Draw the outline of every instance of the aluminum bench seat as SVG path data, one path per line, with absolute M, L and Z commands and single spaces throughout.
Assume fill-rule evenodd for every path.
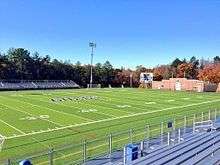
M 216 144 L 215 147 L 215 149 L 218 149 L 220 144 L 220 136 L 218 137 L 213 139 L 204 144 L 203 144 L 200 146 L 192 150 L 190 150 L 190 152 L 185 153 L 187 154 L 182 155 L 171 162 L 173 164 L 181 164 L 188 165 L 190 163 L 191 165 L 194 164 L 198 163 L 199 161 L 200 160 L 205 157 L 210 153 L 212 153 L 213 149 L 214 149 L 213 146 L 214 142 Z
M 145 164 L 151 164 L 153 162 L 168 156 L 174 154 L 172 153 L 178 152 L 183 149 L 189 147 L 187 146 L 193 145 L 193 144 L 209 137 L 210 134 L 204 133 L 198 133 L 200 134 L 195 134 L 190 138 L 186 140 L 181 142 L 178 144 L 173 146 L 171 145 L 164 148 L 155 152 L 151 153 L 148 155 L 142 158 L 142 160 L 140 160 L 135 164 L 140 164 L 142 161 L 144 165 Z
M 220 140 L 220 132 L 214 132 L 206 134 L 209 135 L 199 140 L 195 141 L 189 145 L 177 151 L 175 150 L 169 150 L 169 152 L 165 152 L 164 154 L 161 154 L 160 158 L 155 161 L 145 162 L 145 164 L 157 165 L 164 164 L 168 163 L 179 157 L 180 157 L 185 154 L 190 153 L 188 154 L 193 155 L 192 151 L 194 150 L 197 151 L 197 147 L 198 148 L 206 144 L 207 143 L 208 145 L 210 141 L 215 142 L 216 138 Z M 177 162 L 181 162 L 182 158 L 181 160 L 175 161 Z M 174 163 L 172 162 L 172 164 L 176 164 Z

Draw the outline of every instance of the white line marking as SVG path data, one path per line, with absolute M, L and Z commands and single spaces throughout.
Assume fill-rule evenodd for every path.
M 121 108 L 130 108 L 132 106 L 128 105 L 116 105 L 116 107 Z
M 114 109 L 116 108 L 107 107 L 102 105 L 102 106 L 97 104 L 95 105 L 91 102 L 92 106 L 95 106 L 94 108 L 99 107 L 107 109 L 112 109 L 110 110 L 118 111 L 129 114 L 134 114 L 136 113 L 129 112 L 125 110 L 121 109 Z M 76 105 L 72 106 L 71 105 L 59 104 L 60 105 L 71 108 L 71 107 L 75 108 L 80 109 L 82 108 L 77 106 Z M 50 103 L 50 102 L 42 100 L 42 99 L 37 100 L 39 101 L 49 103 Z M 72 94 L 74 93 L 66 92 L 64 93 L 63 91 L 63 94 Z M 103 103 L 106 104 L 111 105 L 113 105 L 106 102 Z M 135 107 L 135 109 L 141 109 L 136 107 Z M 108 113 L 104 114 L 108 116 Z M 96 93 L 92 92 L 95 94 L 99 94 L 95 92 Z M 120 103 L 122 102 L 118 101 L 116 102 L 120 102 Z M 78 93 L 81 94 L 83 93 Z M 105 95 L 104 97 L 106 98 Z M 50 97 L 45 97 L 48 98 Z M 109 99 L 108 97 L 107 99 Z M 143 110 L 142 108 L 141 110 Z M 110 114 L 109 116 L 111 116 Z M 93 119 L 92 121 L 94 121 Z
M 181 98 L 184 100 L 189 100 L 191 98 Z
M 154 102 L 146 102 L 144 103 L 148 105 L 153 104 L 157 104 Z
M 10 127 L 19 132 L 23 135 L 25 135 L 25 132 L 24 132 L 17 128 L 6 122 L 0 119 L 0 121 Z
M 28 114 L 26 115 L 32 116 L 37 118 L 36 116 L 36 115 L 33 114 L 26 111 L 24 111 L 20 110 L 21 107 L 23 110 L 24 107 L 23 106 L 17 107 L 20 109 L 15 108 L 17 109 L 14 108 L 14 107 L 0 103 L 1 104 L 6 107 L 12 110 L 23 113 L 24 114 Z M 40 118 L 37 119 L 39 119 L 43 121 L 47 121 L 48 122 L 59 126 L 63 126 L 63 125 L 56 122 L 51 121 L 51 120 Z
M 201 105 L 209 103 L 219 102 L 220 100 L 220 99 L 215 100 L 209 101 L 199 103 L 195 103 L 181 106 L 178 106 L 166 108 L 159 110 L 158 110 L 147 112 L 138 113 L 124 116 L 119 117 L 111 118 L 95 121 L 84 123 L 77 124 L 71 125 L 66 126 L 52 129 L 48 130 L 40 131 L 33 133 L 28 133 L 24 135 L 20 135 L 16 136 L 17 137 L 16 138 L 21 137 L 34 135 L 44 133 L 52 132 L 60 130 L 69 129 L 67 128 L 72 128 L 80 126 L 83 126 L 91 124 L 99 123 L 104 122 L 111 121 L 119 119 L 127 118 L 137 116 L 148 114 L 156 113 L 158 112 L 170 110 L 175 109 L 190 107 L 194 106 Z M 11 139 L 15 138 L 16 137 L 6 137 L 6 139 Z
M 18 100 L 16 101 L 21 102 L 32 105 L 33 107 L 37 107 L 42 108 L 42 107 L 50 110 L 58 113 L 70 116 L 73 116 L 77 118 L 80 118 L 87 121 L 94 121 L 94 120 L 87 118 L 85 118 L 81 116 L 77 116 L 76 114 L 68 113 L 61 111 L 56 110 L 48 107 L 46 106 L 42 106 L 30 103 L 31 102 L 27 102 L 22 100 Z M 46 101 L 41 101 L 44 102 Z M 23 98 L 25 98 L 24 96 Z M 46 103 L 48 103 L 47 101 Z

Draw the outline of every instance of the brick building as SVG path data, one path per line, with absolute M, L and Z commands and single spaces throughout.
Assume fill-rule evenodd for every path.
M 170 78 L 169 80 L 155 81 L 152 82 L 152 88 L 154 89 L 158 89 L 175 90 L 179 90 L 192 91 L 203 92 L 206 84 L 202 81 L 190 79 L 182 78 Z

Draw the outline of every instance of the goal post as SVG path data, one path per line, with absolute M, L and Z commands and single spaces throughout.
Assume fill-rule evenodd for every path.
M 0 134 L 0 153 L 2 151 L 5 140 L 5 136 L 4 136 Z

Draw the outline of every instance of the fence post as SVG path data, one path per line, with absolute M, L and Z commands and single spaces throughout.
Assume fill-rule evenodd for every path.
M 161 143 L 163 146 L 163 122 L 161 122 Z
M 173 131 L 175 131 L 176 125 L 175 127 L 176 122 L 174 117 L 173 122 Z
M 178 143 L 180 143 L 181 139 L 181 131 L 179 127 L 178 132 Z
M 112 134 L 110 132 L 109 137 L 109 156 L 111 159 L 112 149 Z
M 169 147 L 170 143 L 170 132 L 168 132 L 167 135 L 167 144 Z
M 172 137 L 175 139 L 176 139 L 176 121 L 174 117 L 173 122 L 173 128 L 171 136 Z M 171 139 L 172 139 L 172 138 L 171 137 Z
M 204 116 L 203 111 L 201 114 L 201 122 L 203 122 Z
M 195 133 L 195 123 L 196 117 L 194 113 L 193 120 L 193 133 Z
M 11 165 L 11 160 L 9 158 L 7 161 L 7 165 Z
M 141 157 L 143 157 L 144 153 L 143 155 L 144 151 L 144 141 L 141 141 L 140 147 L 141 151 Z
M 209 109 L 209 120 L 211 120 L 211 113 Z
M 49 165 L 53 165 L 53 159 L 54 149 L 52 147 L 49 151 Z
M 186 132 L 187 119 L 186 116 L 184 116 L 184 135 Z
M 123 165 L 126 165 L 126 159 L 127 155 L 126 150 L 126 146 L 124 146 L 123 153 Z
M 217 117 L 217 112 L 215 108 L 214 120 L 215 122 Z
M 130 129 L 129 132 L 129 136 L 130 142 L 132 145 L 133 141 L 132 136 L 133 133 L 133 129 Z
M 87 141 L 85 139 L 83 142 L 83 163 L 86 163 L 87 155 Z
M 149 146 L 149 137 L 150 129 L 149 125 L 146 125 L 145 127 L 146 133 L 145 137 L 146 135 L 146 147 L 148 150 Z

